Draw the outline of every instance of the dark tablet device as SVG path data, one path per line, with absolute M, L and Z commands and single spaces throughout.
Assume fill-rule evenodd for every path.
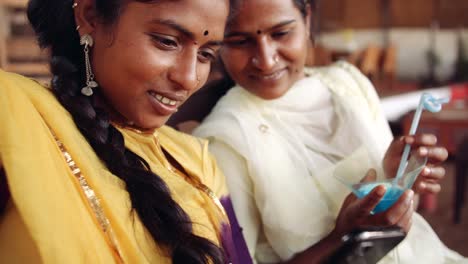
M 355 231 L 342 237 L 342 243 L 340 247 L 325 263 L 330 264 L 375 264 L 389 252 L 394 248 L 405 238 L 406 234 L 403 230 L 397 227 L 386 227 L 384 228 L 375 228 Z

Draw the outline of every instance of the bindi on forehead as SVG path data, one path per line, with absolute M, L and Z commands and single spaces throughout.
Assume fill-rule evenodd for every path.
M 261 30 L 257 30 L 257 35 L 263 34 L 262 33 L 262 31 Z
M 203 34 L 204 36 L 208 36 L 209 35 L 209 31 L 207 30 L 205 30 Z

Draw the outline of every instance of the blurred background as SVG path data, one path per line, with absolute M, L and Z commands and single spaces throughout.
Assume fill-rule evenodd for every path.
M 420 93 L 429 89 L 437 95 L 450 97 L 453 101 L 439 113 L 423 113 L 418 131 L 435 133 L 440 142 L 450 151 L 450 158 L 446 165 L 447 175 L 443 182 L 443 190 L 439 195 L 421 197 L 419 210 L 432 225 L 443 241 L 450 247 L 468 257 L 468 208 L 466 204 L 468 169 L 468 0 L 315 0 L 313 8 L 312 38 L 307 62 L 309 66 L 323 66 L 338 60 L 346 60 L 355 65 L 370 79 L 379 95 L 395 136 L 407 133 Z M 39 49 L 25 14 L 26 0 L 0 0 L 0 68 L 28 76 L 46 84 L 50 81 L 47 52 Z M 214 67 L 208 83 L 187 102 L 168 123 L 188 133 L 208 112 L 217 100 L 233 84 L 226 79 L 221 64 Z

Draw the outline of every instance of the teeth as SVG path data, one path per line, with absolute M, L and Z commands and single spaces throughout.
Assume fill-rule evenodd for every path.
M 160 102 L 167 105 L 174 106 L 178 103 L 176 102 L 178 101 L 172 100 L 159 94 L 153 93 L 155 92 L 150 92 L 150 94 Z
M 277 78 L 282 72 L 283 71 L 279 71 L 272 73 L 272 74 L 260 76 L 261 79 L 268 80 Z

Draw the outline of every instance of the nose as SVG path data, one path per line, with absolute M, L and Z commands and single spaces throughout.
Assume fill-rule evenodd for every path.
M 259 39 L 257 46 L 258 46 L 256 52 L 252 58 L 252 64 L 257 68 L 263 71 L 267 72 L 273 69 L 278 61 L 279 60 L 277 51 L 275 46 L 274 43 L 270 43 L 270 42 L 266 37 Z
M 172 82 L 176 83 L 179 88 L 190 91 L 197 88 L 200 82 L 200 78 L 197 73 L 197 66 L 198 60 L 196 51 L 189 50 L 181 52 L 178 57 L 170 71 L 168 77 Z

